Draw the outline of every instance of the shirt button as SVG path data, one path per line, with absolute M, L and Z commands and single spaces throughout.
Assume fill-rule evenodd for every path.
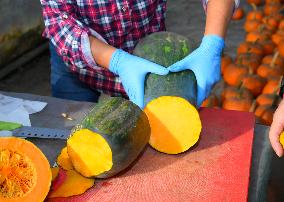
M 68 16 L 65 12 L 62 16 L 64 19 L 68 19 Z
M 125 12 L 126 12 L 126 8 L 123 6 L 122 7 L 122 11 Z
M 67 54 L 68 53 L 64 50 L 61 51 L 62 56 L 66 56 Z

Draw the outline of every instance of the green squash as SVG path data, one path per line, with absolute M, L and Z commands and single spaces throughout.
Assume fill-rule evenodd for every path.
M 148 118 L 151 129 L 151 134 L 149 143 L 154 149 L 167 154 L 178 154 L 186 151 L 194 145 L 199 139 L 202 127 L 199 114 L 196 108 L 197 102 L 197 82 L 194 74 L 190 69 L 175 73 L 170 73 L 166 76 L 162 76 L 154 74 L 148 74 L 145 80 L 145 91 L 144 102 L 145 106 L 144 110 Z M 168 32 L 159 32 L 147 36 L 142 40 L 138 44 L 135 48 L 134 53 L 136 55 L 161 65 L 167 67 L 181 60 L 192 52 L 195 47 L 193 41 L 177 34 Z
M 173 33 L 169 32 L 159 32 L 148 35 L 140 41 L 135 48 L 133 54 L 161 65 L 167 67 L 184 58 L 195 49 L 195 44 L 192 40 L 178 34 Z M 162 76 L 154 74 L 148 74 L 145 80 L 145 94 L 144 101 L 146 105 L 152 100 L 161 96 L 174 96 L 181 97 L 189 101 L 192 105 L 196 106 L 197 100 L 197 84 L 196 79 L 194 73 L 190 70 L 186 70 L 184 71 L 175 73 L 171 73 L 165 76 Z
M 91 177 L 106 178 L 117 174 L 126 168 L 137 158 L 149 141 L 150 133 L 150 126 L 146 115 L 139 107 L 126 99 L 115 97 L 110 97 L 97 104 L 81 122 L 74 128 L 72 136 L 67 140 L 67 151 L 73 165 L 77 171 L 86 177 Z

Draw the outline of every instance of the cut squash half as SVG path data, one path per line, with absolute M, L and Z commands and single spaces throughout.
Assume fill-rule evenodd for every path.
M 148 103 L 144 110 L 148 118 L 150 124 L 151 130 L 151 134 L 150 138 L 149 143 L 153 148 L 161 152 L 169 154 L 176 154 L 181 153 L 187 151 L 191 147 L 198 141 L 201 131 L 201 121 L 198 112 L 195 107 L 186 100 L 182 98 L 173 96 L 162 96 Z
M 100 135 L 87 129 L 82 129 L 73 133 L 73 135 L 68 139 L 67 144 L 67 148 L 68 154 L 76 171 L 77 171 L 86 177 L 93 177 L 110 170 L 113 165 L 112 156 L 112 152 L 110 147 L 106 140 Z
M 48 193 L 50 188 L 52 176 L 51 173 L 50 165 L 47 159 L 40 149 L 38 148 L 32 143 L 24 139 L 11 137 L 7 138 L 2 137 L 0 140 L 0 201 L 3 202 L 18 202 L 44 201 L 44 200 Z

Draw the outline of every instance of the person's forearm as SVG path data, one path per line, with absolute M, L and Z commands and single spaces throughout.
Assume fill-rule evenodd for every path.
M 98 65 L 105 68 L 109 68 L 109 64 L 113 53 L 115 52 L 116 48 L 113 47 L 101 41 L 94 37 L 90 36 L 89 36 L 91 51 L 94 59 Z
M 228 25 L 230 21 L 232 14 L 234 6 L 234 0 L 209 0 L 207 6 L 207 11 L 206 22 L 205 31 L 204 35 L 217 35 L 223 38 L 225 37 Z

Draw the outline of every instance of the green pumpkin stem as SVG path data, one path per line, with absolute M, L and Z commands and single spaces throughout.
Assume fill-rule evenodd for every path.
M 253 9 L 253 11 L 257 11 L 257 7 L 256 4 L 252 3 L 251 4 L 251 5 Z
M 278 51 L 276 52 L 275 53 L 273 56 L 272 60 L 270 64 L 270 65 L 273 69 L 275 66 L 276 61 L 279 56 L 279 52 Z
M 250 112 L 254 112 L 257 106 L 256 100 L 254 99 L 253 103 L 252 103 L 250 108 L 249 111 Z

